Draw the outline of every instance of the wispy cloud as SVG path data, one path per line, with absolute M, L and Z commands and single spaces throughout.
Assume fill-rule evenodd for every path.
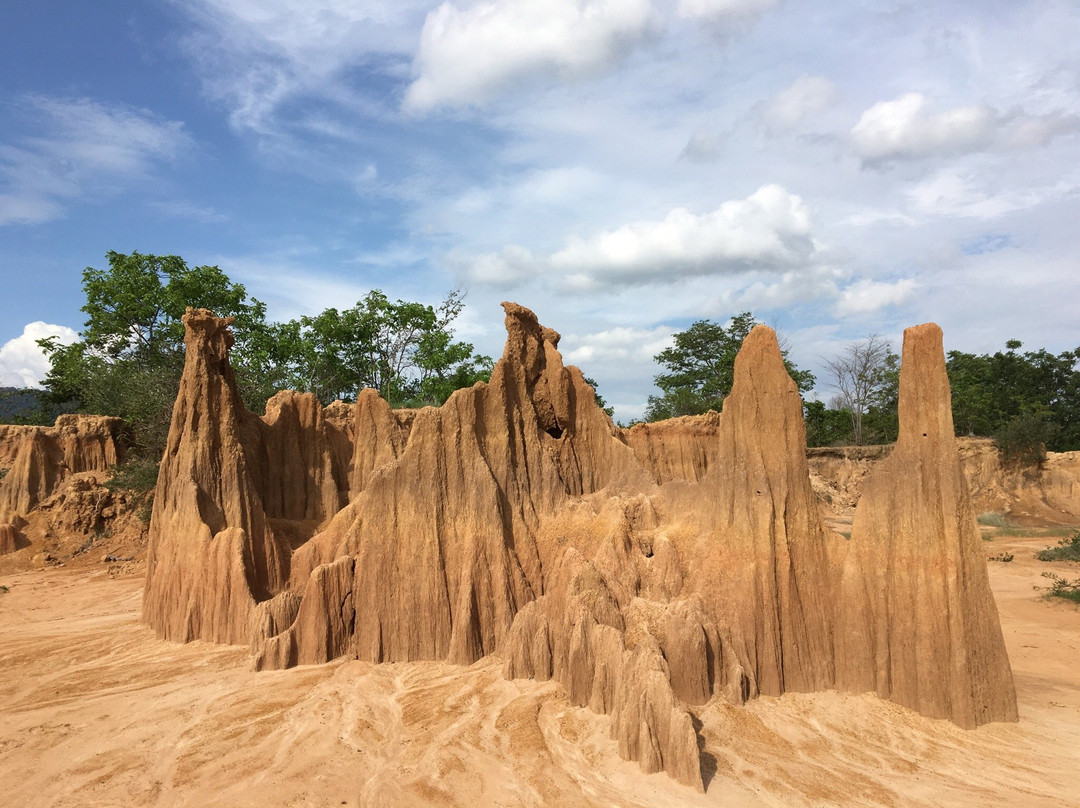
M 158 166 L 174 160 L 193 144 L 182 122 L 164 120 L 148 110 L 100 103 L 87 98 L 59 98 L 27 95 L 18 102 L 18 109 L 28 121 L 28 127 L 33 133 L 0 145 L 0 224 L 37 223 L 61 216 L 68 201 L 91 194 L 109 195 L 153 174 Z

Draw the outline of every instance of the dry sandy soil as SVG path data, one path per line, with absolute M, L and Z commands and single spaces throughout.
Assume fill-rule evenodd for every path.
M 828 806 L 1080 806 L 1080 607 L 1039 597 L 1045 569 L 1080 578 L 1080 565 L 1039 563 L 1031 553 L 1053 541 L 1042 538 L 1000 538 L 986 544 L 987 555 L 1013 551 L 1013 563 L 990 563 L 991 578 L 1016 679 L 1021 721 L 964 731 L 945 721 L 930 720 L 869 695 L 799 694 L 755 700 L 746 709 L 714 704 L 699 713 L 707 791 L 702 795 L 619 759 L 607 734 L 610 719 L 568 705 L 557 684 L 503 680 L 498 661 L 486 660 L 464 669 L 438 662 L 373 666 L 353 661 L 270 673 L 253 673 L 245 648 L 159 642 L 139 620 L 143 569 L 135 563 L 111 576 L 99 565 L 0 574 L 0 658 L 0 795 L 9 806 L 469 806 Z

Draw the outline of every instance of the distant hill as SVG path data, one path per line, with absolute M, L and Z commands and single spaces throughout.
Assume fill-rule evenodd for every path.
M 36 419 L 39 415 L 43 391 L 28 388 L 0 387 L 0 423 L 10 423 Z

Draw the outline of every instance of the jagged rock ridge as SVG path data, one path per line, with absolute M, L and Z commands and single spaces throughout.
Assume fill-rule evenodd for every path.
M 691 708 L 718 697 L 738 703 L 759 694 L 828 688 L 867 689 L 963 725 L 1016 718 L 1011 678 L 984 570 L 968 556 L 973 519 L 962 479 L 950 477 L 950 443 L 922 423 L 948 405 L 945 373 L 914 331 L 905 355 L 901 418 L 907 431 L 927 432 L 917 456 L 941 473 L 923 482 L 940 486 L 932 503 L 918 486 L 882 482 L 865 496 L 867 516 L 850 543 L 824 528 L 808 473 L 801 403 L 770 328 L 754 328 L 737 358 L 733 388 L 721 415 L 619 431 L 599 408 L 580 371 L 562 364 L 557 333 L 540 325 L 530 310 L 507 303 L 507 345 L 489 383 L 458 391 L 440 408 L 395 412 L 372 391 L 363 391 L 350 411 L 337 404 L 325 411 L 309 396 L 282 392 L 260 419 L 240 404 L 228 363 L 229 323 L 200 310 L 186 314 L 188 357 L 155 499 L 143 617 L 164 637 L 250 643 L 259 669 L 323 662 L 344 655 L 374 662 L 440 659 L 466 664 L 493 653 L 503 656 L 507 676 L 559 680 L 572 702 L 609 715 L 620 754 L 699 789 L 702 779 Z M 895 611 L 926 593 L 961 621 L 933 643 L 924 642 L 925 626 Z M 875 507 L 928 535 L 876 534 Z M 956 663 L 948 676 L 926 679 L 921 666 L 941 664 L 946 646 Z M 919 515 L 930 506 L 948 515 L 944 521 Z M 981 703 L 977 710 L 958 695 L 966 688 Z M 871 558 L 879 541 L 887 557 Z

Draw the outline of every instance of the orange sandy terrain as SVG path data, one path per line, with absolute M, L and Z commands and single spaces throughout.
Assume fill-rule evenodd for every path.
M 1044 538 L 1002 538 L 986 543 L 987 554 L 1015 552 L 1013 563 L 990 563 L 990 575 L 1014 672 L 1020 708 L 1020 724 L 991 724 L 969 732 L 868 695 L 790 694 L 737 707 L 716 700 L 697 712 L 707 791 L 701 795 L 662 774 L 646 775 L 632 762 L 621 760 L 607 734 L 611 719 L 568 705 L 559 684 L 504 680 L 500 660 L 488 658 L 465 669 L 444 663 L 370 664 L 353 661 L 256 674 L 246 649 L 196 642 L 180 645 L 158 640 L 139 620 L 143 581 L 141 564 L 129 574 L 110 577 L 99 567 L 36 570 L 0 576 L 0 693 L 0 769 L 5 804 L 15 806 L 225 805 L 230 806 L 602 805 L 609 806 L 711 805 L 1060 806 L 1077 804 L 1076 772 L 1080 763 L 1080 609 L 1066 602 L 1049 602 L 1033 589 L 1045 569 L 1080 577 L 1077 565 L 1037 563 L 1031 553 L 1049 542 Z

